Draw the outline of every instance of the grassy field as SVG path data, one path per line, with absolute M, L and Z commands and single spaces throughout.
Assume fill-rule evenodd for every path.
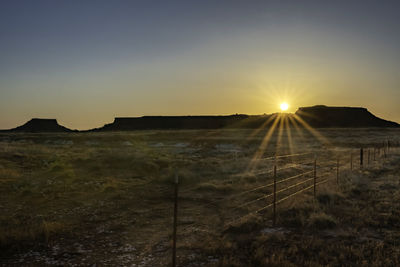
M 271 135 L 268 143 L 263 141 L 267 131 L 254 132 L 249 130 L 140 131 L 128 133 L 11 134 L 0 134 L 0 265 L 91 265 L 164 266 L 170 264 L 173 211 L 174 176 L 179 175 L 178 263 L 182 266 L 238 266 L 345 265 L 398 266 L 400 262 L 399 232 L 400 224 L 400 151 L 393 149 L 385 159 L 378 157 L 361 171 L 357 161 L 360 146 L 366 148 L 380 145 L 387 140 L 399 140 L 400 131 L 395 129 L 330 129 L 318 130 L 313 134 L 304 130 L 283 130 Z M 340 157 L 341 170 L 339 187 L 335 181 L 319 186 L 316 201 L 311 191 L 298 195 L 278 205 L 277 227 L 272 227 L 270 209 L 251 216 L 245 215 L 268 204 L 265 199 L 243 207 L 241 205 L 271 192 L 268 188 L 239 196 L 241 192 L 267 184 L 271 181 L 274 161 L 261 159 L 266 157 L 311 152 L 310 154 L 277 160 L 279 179 L 313 170 L 313 157 L 317 155 L 318 175 L 335 174 L 336 158 Z M 354 171 L 349 171 L 350 151 L 354 152 Z

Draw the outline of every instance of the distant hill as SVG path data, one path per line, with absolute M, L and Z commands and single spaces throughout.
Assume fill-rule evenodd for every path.
M 346 128 L 353 127 L 399 127 L 400 125 L 394 122 L 388 121 L 377 117 L 371 113 L 365 108 L 357 107 L 330 107 L 322 105 L 316 105 L 318 106 L 306 107 L 302 107 L 297 110 L 295 114 L 303 119 L 307 123 L 311 126 L 316 128 L 331 127 L 342 127 Z
M 56 119 L 44 119 L 34 118 L 29 121 L 23 125 L 9 130 L 3 130 L 3 132 L 27 132 L 31 133 L 50 132 L 73 132 L 73 131 L 63 126 L 59 125 Z
M 299 120 L 304 122 L 314 128 L 346 128 L 393 127 L 400 127 L 397 123 L 381 119 L 375 116 L 366 109 L 357 107 L 331 107 L 320 105 L 309 107 L 302 107 L 297 110 L 295 114 L 281 114 L 277 113 L 266 115 L 250 115 L 240 114 L 224 116 L 152 116 L 115 118 L 113 123 L 107 124 L 100 128 L 93 129 L 81 132 L 122 131 L 144 130 L 161 129 L 219 129 L 223 128 L 238 129 L 266 128 L 270 127 L 279 116 L 286 116 L 285 124 L 289 126 L 293 126 L 292 121 Z M 75 132 L 58 124 L 56 119 L 32 119 L 23 125 L 13 129 L 0 131 L 3 132 Z M 295 125 L 302 126 L 301 122 Z

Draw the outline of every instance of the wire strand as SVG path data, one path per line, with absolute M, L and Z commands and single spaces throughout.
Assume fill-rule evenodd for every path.
M 264 158 L 256 159 L 257 161 L 268 160 L 273 160 L 275 159 L 286 158 L 300 156 L 306 155 L 313 154 L 312 152 L 307 152 L 305 153 L 292 154 L 277 156 L 268 157 Z
M 249 216 L 254 215 L 255 215 L 260 212 L 273 206 L 274 205 L 274 203 L 271 203 L 253 212 L 251 212 L 245 215 L 233 220 L 230 222 L 228 223 L 230 224 L 233 222 L 237 221 Z M 276 201 L 275 205 L 276 204 L 278 204 L 294 196 L 310 189 L 314 187 L 314 183 L 313 185 L 311 185 L 287 196 L 277 201 Z M 332 178 L 330 179 L 326 179 L 315 184 L 315 186 L 326 182 L 332 179 Z
M 229 196 L 228 197 L 207 203 L 203 208 L 208 207 L 214 204 L 222 202 L 233 198 L 236 197 L 252 192 L 265 188 L 270 187 L 274 185 L 274 183 L 273 182 L 266 185 L 261 186 L 242 192 Z M 307 172 L 290 177 L 286 178 L 283 180 L 278 181 L 277 184 L 280 183 L 285 182 L 292 179 L 298 178 L 302 176 L 310 173 L 314 171 L 310 171 L 308 172 Z M 263 196 L 253 202 L 255 202 L 266 198 L 269 196 Z M 234 208 L 239 208 L 240 206 L 236 207 Z M 247 205 L 242 205 L 245 206 Z
M 270 193 L 270 194 L 263 196 L 251 201 L 245 203 L 234 208 L 234 209 L 241 208 L 245 206 L 247 206 L 263 199 L 273 196 L 273 193 Z M 290 186 L 287 187 L 280 190 L 276 191 L 276 194 L 283 192 L 300 185 L 310 181 L 314 179 L 315 178 L 312 178 L 308 179 Z
M 290 180 L 298 178 L 307 174 L 309 174 L 313 172 L 313 170 L 311 171 L 306 172 L 290 177 L 286 178 L 282 180 L 277 181 L 276 184 L 278 184 L 289 181 Z

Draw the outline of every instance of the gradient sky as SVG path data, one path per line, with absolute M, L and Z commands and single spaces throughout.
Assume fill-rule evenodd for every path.
M 117 116 L 232 114 L 236 113 L 257 114 L 277 112 L 281 101 L 288 101 L 292 113 L 299 107 L 318 104 L 365 107 L 378 116 L 400 122 L 400 1 L 305 1 L 234 1 L 149 1 L 73 1 L 36 1 L 2 0 L 0 4 L 0 129 L 16 127 L 33 117 L 58 119 L 59 123 L 73 129 L 87 129 L 109 123 Z

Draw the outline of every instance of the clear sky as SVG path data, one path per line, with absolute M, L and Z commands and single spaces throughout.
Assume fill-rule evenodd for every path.
M 365 107 L 378 116 L 400 122 L 400 1 L 341 1 L 297 1 L 204 0 L 194 1 L 116 1 L 53 0 L 43 1 L 1 0 L 0 5 L 0 129 L 11 128 L 21 124 L 33 117 L 46 118 L 57 118 L 60 123 L 70 128 L 83 129 L 98 127 L 110 122 L 117 116 L 232 114 L 236 113 L 257 114 L 277 112 L 281 101 L 290 103 L 289 111 L 294 112 L 298 107 L 318 104 Z

